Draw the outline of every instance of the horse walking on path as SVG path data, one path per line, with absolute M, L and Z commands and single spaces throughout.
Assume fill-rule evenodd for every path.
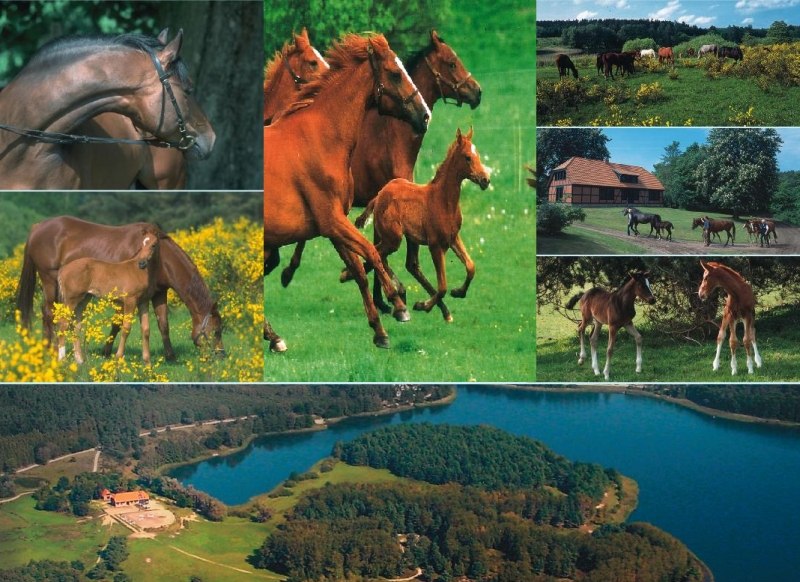
M 571 71 L 574 78 L 578 79 L 578 71 L 569 56 L 565 54 L 557 54 L 555 58 L 555 64 L 558 69 L 560 78 L 563 77 L 568 76 L 568 71 Z
M 406 322 L 409 318 L 405 304 L 397 293 L 375 247 L 346 219 L 353 202 L 352 156 L 367 110 L 376 106 L 382 113 L 404 119 L 420 134 L 426 132 L 431 113 L 405 69 L 382 35 L 366 37 L 347 35 L 325 55 L 331 68 L 316 80 L 307 84 L 300 93 L 300 100 L 264 130 L 264 151 L 271 153 L 265 157 L 264 176 L 264 228 L 265 276 L 269 274 L 279 265 L 279 247 L 323 236 L 328 238 L 357 281 L 369 323 L 374 332 L 373 341 L 377 347 L 389 347 L 388 337 L 371 297 L 365 271 L 358 257 L 363 258 L 375 268 L 385 292 L 394 305 L 394 318 Z M 281 338 L 269 326 L 265 326 L 265 336 L 273 350 Z
M 723 246 L 727 246 L 730 243 L 733 247 L 735 240 L 735 224 L 732 220 L 718 219 L 714 219 L 707 216 L 698 218 L 694 218 L 692 222 L 692 229 L 699 227 L 703 227 L 703 238 L 706 246 L 710 246 L 712 234 L 717 234 L 724 231 L 727 236 L 726 241 Z
M 736 331 L 736 325 L 739 320 L 743 321 L 744 327 L 743 342 L 747 360 L 748 373 L 753 374 L 753 361 L 759 369 L 762 365 L 762 360 L 757 348 L 754 323 L 756 302 L 752 287 L 740 274 L 729 267 L 717 262 L 705 262 L 701 260 L 700 264 L 703 269 L 703 278 L 698 290 L 698 295 L 701 300 L 706 300 L 717 287 L 724 289 L 727 295 L 717 339 L 716 355 L 712 365 L 714 371 L 719 370 L 721 349 L 726 335 L 726 331 L 730 331 L 731 370 L 732 376 L 737 373 L 736 351 L 738 346 Z
M 25 246 L 22 270 L 18 286 L 17 305 L 24 326 L 30 329 L 37 274 L 41 280 L 43 293 L 42 309 L 43 337 L 53 345 L 53 305 L 58 295 L 57 273 L 62 266 L 79 258 L 87 257 L 112 262 L 119 262 L 129 258 L 140 249 L 142 229 L 153 225 L 138 223 L 121 226 L 110 226 L 92 223 L 68 215 L 42 221 L 32 227 Z M 175 354 L 170 340 L 167 303 L 167 291 L 172 288 L 190 312 L 192 323 L 191 339 L 197 347 L 209 344 L 216 354 L 225 355 L 222 337 L 222 320 L 216 303 L 191 258 L 168 236 L 161 233 L 155 274 L 156 286 L 151 299 L 164 346 L 165 359 L 174 360 Z M 113 323 L 109 340 L 105 348 L 105 355 L 110 355 L 119 326 Z
M 130 187 L 146 160 L 141 160 L 143 153 L 121 147 L 134 145 L 146 151 L 151 146 L 175 148 L 193 159 L 204 159 L 212 152 L 215 139 L 214 131 L 198 104 L 191 99 L 192 83 L 179 56 L 183 32 L 179 32 L 166 46 L 158 38 L 129 34 L 112 37 L 66 37 L 43 46 L 0 94 L 0 189 L 56 189 L 110 187 L 121 189 Z M 99 158 L 105 164 L 114 162 L 113 168 L 94 164 L 93 148 L 101 148 L 115 146 Z M 127 117 L 125 124 L 96 118 L 105 112 Z M 104 135 L 114 131 L 125 135 Z M 154 136 L 142 140 L 142 135 Z M 111 129 L 103 123 L 112 123 Z
M 753 218 L 746 221 L 745 226 L 750 241 L 757 240 L 761 240 L 762 225 L 766 225 L 769 235 L 771 235 L 774 241 L 777 242 L 777 233 L 774 220 L 766 219 Z M 767 237 L 767 246 L 769 246 L 769 237 Z
M 160 231 L 151 225 L 141 229 L 141 249 L 134 257 L 122 262 L 110 262 L 84 257 L 65 264 L 58 272 L 59 301 L 75 313 L 74 346 L 74 359 L 81 365 L 84 361 L 81 346 L 80 334 L 83 312 L 91 297 L 101 297 L 111 294 L 122 306 L 122 333 L 116 356 L 123 359 L 126 341 L 131 329 L 131 317 L 138 308 L 142 337 L 142 357 L 145 364 L 150 365 L 149 332 L 149 314 L 148 303 L 155 290 L 154 257 L 158 248 Z M 69 321 L 64 318 L 59 321 L 58 348 L 58 358 L 62 361 L 66 357 L 65 340 Z
M 662 231 L 667 232 L 665 240 L 672 241 L 672 230 L 674 227 L 673 223 L 669 221 L 657 221 L 654 225 L 656 232 L 656 239 L 660 239 L 664 238 L 662 235 Z
M 661 222 L 661 217 L 657 214 L 652 214 L 644 213 L 634 207 L 627 207 L 622 214 L 628 216 L 627 234 L 629 237 L 632 231 L 637 236 L 639 235 L 638 226 L 640 224 L 650 224 L 650 232 L 648 233 L 648 237 L 652 235 L 655 229 L 655 224 Z
M 634 302 L 637 297 L 652 305 L 656 302 L 650 286 L 648 272 L 632 272 L 624 285 L 611 293 L 600 287 L 576 294 L 567 302 L 566 307 L 571 310 L 579 301 L 582 319 L 578 327 L 580 343 L 579 365 L 583 364 L 586 356 L 585 347 L 585 331 L 589 324 L 594 324 L 590 340 L 592 367 L 595 376 L 600 374 L 597 355 L 597 344 L 602 325 L 607 324 L 609 328 L 609 336 L 604 370 L 603 374 L 606 381 L 610 379 L 610 364 L 618 330 L 623 327 L 633 336 L 636 344 L 636 372 L 640 374 L 642 363 L 642 337 L 633 324 L 635 313 Z
M 446 322 L 452 322 L 452 317 L 443 300 L 447 290 L 445 255 L 449 248 L 464 249 L 459 233 L 462 222 L 460 203 L 461 185 L 465 178 L 475 183 L 484 191 L 490 183 L 489 173 L 480 161 L 480 155 L 472 142 L 473 130 L 463 136 L 458 128 L 455 139 L 431 182 L 425 185 L 418 185 L 408 180 L 398 178 L 389 182 L 356 220 L 356 226 L 363 227 L 368 217 L 374 213 L 376 247 L 387 270 L 395 282 L 401 295 L 405 300 L 405 290 L 388 265 L 388 256 L 397 250 L 405 235 L 407 245 L 406 268 L 431 296 L 428 300 L 415 303 L 414 309 L 429 312 L 437 304 Z M 433 287 L 419 267 L 419 245 L 428 245 L 437 275 L 437 289 Z M 465 298 L 474 273 L 474 267 L 467 270 L 467 277 L 461 288 L 451 290 L 451 296 Z M 380 286 L 376 284 L 372 292 L 379 298 Z M 466 254 L 456 251 L 459 258 Z

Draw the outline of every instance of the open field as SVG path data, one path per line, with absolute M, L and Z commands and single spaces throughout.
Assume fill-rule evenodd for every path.
M 557 88 L 552 87 L 559 79 L 558 72 L 552 61 L 557 51 L 557 47 L 548 47 L 548 52 L 538 54 L 537 61 L 541 65 L 537 70 L 537 118 L 539 126 L 568 125 L 579 126 L 592 125 L 609 126 L 613 125 L 774 126 L 800 126 L 800 113 L 786 104 L 800 100 L 800 86 L 786 87 L 771 83 L 765 92 L 754 80 L 727 75 L 710 78 L 695 58 L 677 59 L 671 79 L 669 66 L 635 64 L 637 70 L 633 75 L 606 80 L 596 69 L 596 55 L 571 56 L 579 72 L 579 80 L 574 80 L 571 76 Z M 660 83 L 663 99 L 637 103 L 636 95 L 643 85 Z
M 411 322 L 400 324 L 387 315 L 382 318 L 391 342 L 390 350 L 375 349 L 356 284 L 337 282 L 342 262 L 328 241 L 320 238 L 309 243 L 293 282 L 286 290 L 280 286 L 279 270 L 286 266 L 293 247 L 282 248 L 282 266 L 266 279 L 264 292 L 266 313 L 276 331 L 286 340 L 289 350 L 282 354 L 265 354 L 265 380 L 272 382 L 297 381 L 522 381 L 534 378 L 534 318 L 533 283 L 535 260 L 534 192 L 525 184 L 525 166 L 534 159 L 533 42 L 519 46 L 535 25 L 532 5 L 517 3 L 517 8 L 500 10 L 474 0 L 459 4 L 453 17 L 438 29 L 484 89 L 481 105 L 473 111 L 437 103 L 416 167 L 416 182 L 428 182 L 455 136 L 456 128 L 474 128 L 473 140 L 486 165 L 492 168 L 492 186 L 486 192 L 465 181 L 461 199 L 463 215 L 462 237 L 476 265 L 476 275 L 466 299 L 445 298 L 455 322 L 446 324 L 437 308 L 429 313 L 411 311 Z M 409 304 L 427 298 L 427 294 L 404 269 L 404 247 L 388 260 L 408 291 Z M 449 289 L 462 285 L 465 270 L 452 253 L 448 253 L 447 274 Z M 426 248 L 420 252 L 420 265 L 428 278 L 433 277 L 432 263 Z M 351 214 L 351 220 L 361 212 L 357 208 Z M 371 239 L 370 226 L 363 232 Z M 527 52 L 531 58 L 519 58 Z
M 761 247 L 758 242 L 749 239 L 742 219 L 733 219 L 736 227 L 735 245 L 724 246 L 726 239 L 725 232 L 721 233 L 721 242 L 715 238 L 707 248 L 702 241 L 702 228 L 691 229 L 692 219 L 706 215 L 712 218 L 732 220 L 731 216 L 718 213 L 682 210 L 662 207 L 639 207 L 642 212 L 661 215 L 662 220 L 673 222 L 673 241 L 657 240 L 649 235 L 650 225 L 639 225 L 640 236 L 627 236 L 627 217 L 622 215 L 623 207 L 600 208 L 594 207 L 584 207 L 586 221 L 574 223 L 557 236 L 540 236 L 537 242 L 537 253 L 544 255 L 563 255 L 649 254 L 668 255 L 672 254 L 695 255 L 772 255 L 795 254 L 800 253 L 800 231 L 797 227 L 780 222 L 776 224 L 777 242 L 773 242 L 770 247 Z

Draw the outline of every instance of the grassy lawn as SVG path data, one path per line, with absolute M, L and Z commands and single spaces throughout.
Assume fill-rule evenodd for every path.
M 411 312 L 411 322 L 399 324 L 389 316 L 382 317 L 392 345 L 390 350 L 375 349 L 356 285 L 337 282 L 342 262 L 326 239 L 309 242 L 301 266 L 288 290 L 281 287 L 277 270 L 265 280 L 265 311 L 276 331 L 284 337 L 290 350 L 282 355 L 266 354 L 265 380 L 272 382 L 299 381 L 531 381 L 534 377 L 534 295 L 535 249 L 534 192 L 525 184 L 525 166 L 534 160 L 533 43 L 520 47 L 520 39 L 529 38 L 535 23 L 532 5 L 517 2 L 515 8 L 501 10 L 473 0 L 454 6 L 455 15 L 439 29 L 483 88 L 483 103 L 474 111 L 438 103 L 416 167 L 416 181 L 428 182 L 455 136 L 456 129 L 474 127 L 474 142 L 486 165 L 493 169 L 491 189 L 483 191 L 469 182 L 462 187 L 463 238 L 478 271 L 466 299 L 446 298 L 455 322 L 446 324 L 437 308 L 430 313 Z M 428 297 L 404 267 L 405 248 L 390 258 L 390 263 L 407 288 L 410 304 Z M 448 287 L 453 288 L 462 284 L 465 270 L 452 253 L 448 253 L 447 270 Z M 428 251 L 423 248 L 419 257 L 427 278 L 436 280 Z M 286 265 L 293 247 L 283 248 L 281 269 Z M 520 51 L 528 51 L 531 59 L 520 58 Z M 372 235 L 371 227 L 363 231 L 369 239 Z
M 581 223 L 577 223 L 564 229 L 562 233 L 552 236 L 539 235 L 537 242 L 537 253 L 544 255 L 620 254 L 637 254 L 641 252 L 641 248 L 633 242 L 622 241 L 581 227 Z
M 30 487 L 28 485 L 35 481 L 55 484 L 60 477 L 64 476 L 72 480 L 79 474 L 92 471 L 95 451 L 91 450 L 86 452 L 74 454 L 62 460 L 33 468 L 17 475 L 14 480 L 20 487 L 27 488 L 36 488 L 36 486 Z
M 677 80 L 668 77 L 668 66 L 652 72 L 641 70 L 637 64 L 637 72 L 631 77 L 617 77 L 613 81 L 596 74 L 596 55 L 572 57 L 579 72 L 581 83 L 587 86 L 598 85 L 605 89 L 612 86 L 627 89 L 631 98 L 619 104 L 619 122 L 609 121 L 613 117 L 610 108 L 603 101 L 602 97 L 584 101 L 573 107 L 555 105 L 548 111 L 540 105 L 538 112 L 538 123 L 542 126 L 556 125 L 559 120 L 570 120 L 569 125 L 593 125 L 593 121 L 600 120 L 599 125 L 641 125 L 644 119 L 655 125 L 731 126 L 745 124 L 734 119 L 735 114 L 746 112 L 751 105 L 754 109 L 746 124 L 751 125 L 778 126 L 794 126 L 800 124 L 800 110 L 785 106 L 791 102 L 797 102 L 800 97 L 800 87 L 782 87 L 775 85 L 766 93 L 751 80 L 725 76 L 715 79 L 706 78 L 703 69 L 695 67 L 696 59 L 676 59 Z M 661 83 L 665 100 L 638 106 L 633 97 L 642 84 Z M 552 64 L 539 67 L 536 80 L 558 81 L 558 70 Z

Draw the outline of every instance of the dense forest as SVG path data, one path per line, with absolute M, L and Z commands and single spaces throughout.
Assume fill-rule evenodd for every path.
M 593 488 L 580 485 L 589 466 L 573 464 L 530 439 L 515 437 L 491 428 L 412 425 L 380 430 L 356 440 L 354 447 L 343 445 L 335 447 L 340 455 L 366 456 L 381 467 L 402 448 L 420 469 L 412 472 L 427 483 L 404 481 L 399 483 L 330 485 L 304 496 L 279 527 L 254 554 L 254 564 L 285 574 L 292 581 L 390 578 L 407 576 L 420 567 L 424 581 L 448 581 L 466 576 L 469 580 L 498 582 L 543 581 L 566 578 L 596 582 L 625 579 L 634 571 L 639 581 L 686 582 L 702 580 L 701 566 L 681 542 L 647 524 L 603 525 L 590 534 L 577 529 L 595 505 L 581 508 L 573 491 Z M 545 473 L 560 481 L 570 466 L 574 469 L 567 495 L 543 481 Z M 470 485 L 452 482 L 440 485 L 445 459 L 451 467 L 464 467 L 454 478 Z M 499 478 L 510 479 L 507 487 L 500 486 Z M 522 454 L 530 455 L 530 465 L 522 458 Z M 572 507 L 559 516 L 559 509 Z
M 152 467 L 167 462 L 178 462 L 196 456 L 204 447 L 237 446 L 249 435 L 307 427 L 313 423 L 312 415 L 330 418 L 380 410 L 385 406 L 435 400 L 451 393 L 452 387 L 378 386 L 340 386 L 156 385 L 120 386 L 77 385 L 66 388 L 46 385 L 33 387 L 8 385 L 0 387 L 0 456 L 3 472 L 33 463 L 42 463 L 64 454 L 101 446 L 105 454 L 121 457 L 127 455 L 142 456 L 143 466 Z M 253 417 L 236 423 L 218 426 L 214 434 L 199 443 L 192 435 L 169 434 L 152 450 L 142 451 L 141 433 L 159 427 L 243 416 Z
M 759 385 L 737 386 L 713 386 L 691 385 L 693 386 L 664 387 L 659 390 L 675 397 L 687 399 L 697 404 L 722 411 L 753 416 L 761 418 L 800 423 L 800 387 L 792 386 Z

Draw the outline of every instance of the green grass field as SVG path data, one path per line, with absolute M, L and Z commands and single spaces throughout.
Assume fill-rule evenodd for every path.
M 572 57 L 582 82 L 590 86 L 626 88 L 632 97 L 619 105 L 619 122 L 613 121 L 610 108 L 600 99 L 582 102 L 577 106 L 556 108 L 547 111 L 539 104 L 538 121 L 540 126 L 558 125 L 559 120 L 569 120 L 568 126 L 593 125 L 595 120 L 600 120 L 599 125 L 640 125 L 649 118 L 654 125 L 735 126 L 741 125 L 792 126 L 800 125 L 800 110 L 785 105 L 800 100 L 800 87 L 782 87 L 776 84 L 767 92 L 759 88 L 753 80 L 727 76 L 716 79 L 706 78 L 704 69 L 695 67 L 696 59 L 676 59 L 677 79 L 668 77 L 669 66 L 653 72 L 642 72 L 638 65 L 634 75 L 607 80 L 596 72 L 596 55 Z M 633 97 L 642 84 L 661 83 L 666 99 L 656 102 L 638 106 Z M 537 70 L 537 80 L 556 81 L 560 78 L 549 53 Z M 735 114 L 745 114 L 751 105 L 753 110 L 747 121 L 735 120 Z M 656 122 L 652 122 L 654 116 L 660 117 Z
M 327 240 L 319 239 L 308 244 L 301 266 L 288 290 L 281 287 L 277 270 L 265 282 L 265 310 L 274 328 L 287 341 L 289 352 L 265 356 L 265 380 L 273 382 L 298 381 L 531 381 L 534 377 L 534 288 L 535 247 L 534 192 L 525 183 L 525 165 L 534 163 L 533 41 L 534 11 L 529 3 L 514 2 L 515 7 L 502 9 L 473 0 L 454 6 L 455 15 L 438 29 L 482 86 L 483 102 L 475 111 L 438 103 L 416 167 L 416 182 L 428 182 L 455 136 L 456 129 L 474 127 L 474 142 L 486 164 L 493 169 L 491 189 L 483 191 L 469 182 L 462 188 L 463 239 L 476 264 L 477 274 L 466 299 L 446 299 L 455 322 L 446 324 L 437 308 L 430 313 L 411 312 L 411 322 L 399 324 L 389 316 L 382 317 L 392 345 L 390 350 L 375 349 L 356 285 L 337 282 L 342 263 Z M 407 288 L 410 304 L 428 297 L 404 267 L 405 251 L 403 247 L 389 261 Z M 448 253 L 447 270 L 449 288 L 462 285 L 465 270 L 452 254 Z M 429 279 L 435 277 L 428 251 L 422 248 L 421 265 Z M 287 263 L 293 247 L 283 248 L 281 268 Z M 364 232 L 371 239 L 371 228 Z

